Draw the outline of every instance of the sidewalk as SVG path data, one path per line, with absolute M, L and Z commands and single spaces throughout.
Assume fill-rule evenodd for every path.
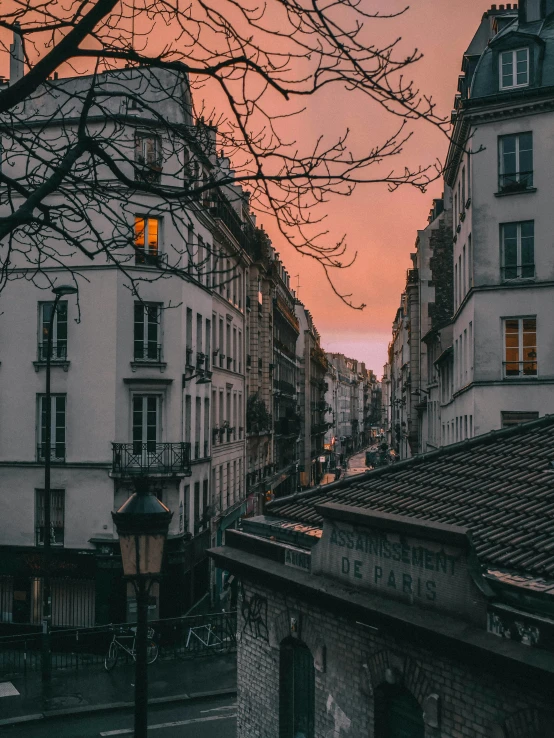
M 10 678 L 8 682 L 0 682 L 0 727 L 4 721 L 33 719 L 106 709 L 114 709 L 132 706 L 134 699 L 134 664 L 117 665 L 111 673 L 106 673 L 102 666 L 93 666 L 75 670 L 57 670 L 52 672 L 51 699 L 43 700 L 41 677 L 40 673 Z M 203 695 L 236 691 L 236 653 L 222 655 L 183 660 L 176 659 L 166 660 L 159 659 L 149 667 L 149 701 L 158 702 L 180 701 Z M 1 697 L 2 685 L 12 683 L 20 695 Z

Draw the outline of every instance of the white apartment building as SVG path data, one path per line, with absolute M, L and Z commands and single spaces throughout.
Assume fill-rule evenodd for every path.
M 233 201 L 220 198 L 212 204 L 211 211 L 218 214 L 213 235 L 218 257 L 212 273 L 212 359 L 212 486 L 213 494 L 212 545 L 221 545 L 224 541 L 225 529 L 234 526 L 246 509 L 245 461 L 246 441 L 246 406 L 245 383 L 246 364 L 245 337 L 246 291 L 250 258 L 242 248 L 244 223 L 249 220 L 242 192 L 230 193 Z M 222 588 L 222 572 L 214 569 L 212 581 L 212 596 L 217 600 Z
M 447 181 L 453 192 L 454 285 L 453 348 L 451 359 L 441 367 L 441 381 L 445 387 L 451 382 L 453 392 L 444 398 L 441 415 L 441 444 L 450 443 L 554 411 L 554 344 L 551 315 L 554 298 L 554 253 L 551 246 L 554 148 L 552 140 L 554 67 L 551 60 L 554 49 L 554 2 L 526 1 L 517 10 L 494 6 L 485 16 L 464 57 L 455 114 L 454 137 L 447 161 Z
M 152 594 L 150 617 L 181 615 L 209 588 L 209 569 L 205 551 L 210 544 L 211 484 L 227 503 L 241 495 L 244 451 L 244 351 L 243 332 L 244 282 L 241 275 L 215 290 L 208 269 L 210 255 L 225 247 L 222 209 L 214 206 L 171 211 L 152 194 L 135 195 L 111 201 L 112 221 L 100 212 L 94 215 L 97 231 L 112 234 L 113 218 L 128 227 L 117 250 L 119 263 L 98 256 L 93 262 L 68 246 L 60 264 L 46 258 L 34 280 L 27 262 L 14 256 L 11 266 L 17 279 L 8 283 L 0 297 L 0 492 L 5 510 L 0 525 L 0 620 L 39 623 L 43 540 L 45 334 L 53 298 L 49 285 L 73 282 L 64 266 L 73 267 L 79 294 L 62 300 L 54 324 L 52 362 L 52 476 L 53 624 L 67 626 L 111 622 L 134 617 L 134 598 L 122 581 L 118 539 L 110 516 L 133 490 L 136 474 L 146 475 L 159 497 L 174 512 L 167 548 L 166 577 Z M 108 139 L 116 130 L 119 145 L 129 147 L 128 175 L 147 169 L 169 184 L 186 163 L 200 176 L 216 165 L 215 150 L 186 150 L 166 141 L 147 107 L 160 104 L 168 120 L 193 127 L 186 81 L 168 72 L 132 69 L 98 75 L 97 86 L 122 95 L 105 103 L 110 120 L 94 118 L 89 127 Z M 32 125 L 42 124 L 34 146 L 59 136 L 65 101 L 73 109 L 91 78 L 59 80 L 37 94 Z M 16 177 L 25 165 L 25 155 L 5 144 L 2 164 Z M 157 265 L 161 262 L 188 267 L 188 277 L 159 278 Z M 215 442 L 217 473 L 210 478 L 212 442 L 211 413 L 226 430 Z M 123 110 L 127 90 L 143 96 L 145 109 Z M 140 286 L 139 297 L 129 289 L 129 278 Z M 143 84 L 148 75 L 155 75 L 155 84 Z M 66 122 L 64 136 L 73 136 L 71 126 Z M 63 206 L 62 194 L 52 198 Z M 157 151 L 151 162 L 148 152 Z

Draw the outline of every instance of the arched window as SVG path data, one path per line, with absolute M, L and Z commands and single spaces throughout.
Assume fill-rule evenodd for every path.
M 314 738 L 315 686 L 315 674 L 313 657 L 306 645 L 295 639 L 288 638 L 282 642 L 280 652 L 280 719 L 279 734 L 280 738 Z
M 375 690 L 375 738 L 424 738 L 424 732 L 423 711 L 415 697 L 406 689 L 399 685 L 384 684 Z

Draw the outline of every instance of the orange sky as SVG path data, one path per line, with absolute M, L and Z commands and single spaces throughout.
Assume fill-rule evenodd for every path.
M 442 185 L 437 181 L 424 195 L 408 187 L 391 194 L 383 185 L 366 185 L 348 199 L 340 198 L 329 205 L 327 227 L 338 237 L 347 232 L 350 249 L 359 253 L 356 264 L 338 275 L 337 282 L 343 291 L 352 292 L 356 302 L 368 305 L 362 312 L 349 309 L 330 293 L 319 267 L 281 242 L 269 222 L 263 221 L 290 273 L 300 277 L 300 297 L 314 317 L 325 350 L 344 353 L 365 362 L 380 378 L 391 333 L 391 325 L 398 305 L 418 230 L 426 226 L 432 198 L 441 195 Z M 417 46 L 425 56 L 412 70 L 414 78 L 422 90 L 434 97 L 442 114 L 450 114 L 463 54 L 477 28 L 483 12 L 491 6 L 483 0 L 413 0 L 409 11 L 402 17 L 386 24 L 388 38 L 402 36 L 402 45 L 407 50 Z M 371 143 L 380 141 L 391 128 L 391 119 L 376 108 L 358 98 L 356 107 L 352 106 L 353 95 L 345 92 L 341 98 L 336 89 L 331 97 L 310 102 L 310 114 L 302 119 L 304 129 L 296 134 L 313 136 L 323 130 L 339 131 L 348 126 L 357 138 Z M 404 160 L 411 164 L 444 161 L 447 145 L 446 138 L 430 126 L 419 126 L 414 137 L 406 149 Z M 405 3 L 387 0 L 384 10 L 402 8 Z M 383 8 L 383 2 L 371 4 Z

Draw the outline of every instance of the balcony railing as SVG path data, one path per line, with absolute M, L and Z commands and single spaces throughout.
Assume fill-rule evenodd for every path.
M 499 189 L 501 193 L 521 192 L 533 187 L 533 171 L 523 171 L 523 172 L 500 174 L 499 179 Z
M 59 342 L 52 343 L 50 357 L 51 361 L 67 361 L 67 341 Z M 38 361 L 47 362 L 48 350 L 48 344 L 46 341 L 39 344 L 38 349 Z
M 526 280 L 526 279 L 530 280 L 535 279 L 535 263 L 526 263 L 515 265 L 505 266 L 501 268 L 502 277 L 502 281 Z
M 161 262 L 161 257 L 160 253 L 156 250 L 152 249 L 148 251 L 143 248 L 139 247 L 135 247 L 135 263 L 139 265 L 158 266 Z
M 537 377 L 537 364 L 536 360 L 526 360 L 528 361 L 510 362 L 503 362 L 504 378 L 531 377 Z
M 155 362 L 160 363 L 162 356 L 162 348 L 161 344 L 149 343 L 140 343 L 136 342 L 134 346 L 134 361 L 141 362 Z
M 130 443 L 112 443 L 113 457 L 112 472 L 121 475 L 138 475 L 159 474 L 174 475 L 178 474 L 191 475 L 191 444 L 184 442 L 170 443 L 142 442 L 132 442 Z
M 284 380 L 274 380 L 274 388 L 280 391 L 284 394 L 291 396 L 296 395 L 296 387 L 291 383 Z
M 50 461 L 53 463 L 61 463 L 65 462 L 66 454 L 66 448 L 65 443 L 55 443 L 50 446 Z M 46 444 L 42 443 L 37 446 L 37 456 L 39 461 L 44 461 L 45 458 Z

